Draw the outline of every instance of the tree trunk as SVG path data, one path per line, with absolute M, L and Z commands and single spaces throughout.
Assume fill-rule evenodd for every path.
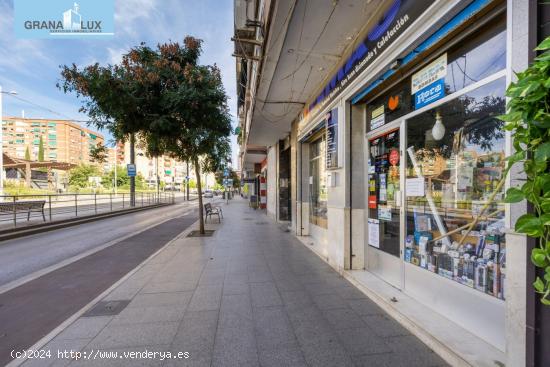
M 199 212 L 200 220 L 199 218 L 200 227 L 199 225 L 200 234 L 205 234 L 204 225 L 203 207 L 202 194 L 201 179 L 200 172 L 200 168 L 199 164 L 198 159 L 194 159 L 195 172 L 197 179 L 198 200 L 199 202 Z

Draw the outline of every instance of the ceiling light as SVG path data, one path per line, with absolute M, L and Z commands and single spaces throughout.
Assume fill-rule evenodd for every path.
M 436 121 L 431 131 L 433 138 L 437 141 L 442 140 L 445 134 L 445 128 L 442 122 L 442 118 L 440 113 L 436 111 Z

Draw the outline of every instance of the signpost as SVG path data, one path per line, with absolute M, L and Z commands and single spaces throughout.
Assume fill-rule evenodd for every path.
M 127 173 L 129 177 L 136 177 L 136 165 L 134 164 L 127 164 Z

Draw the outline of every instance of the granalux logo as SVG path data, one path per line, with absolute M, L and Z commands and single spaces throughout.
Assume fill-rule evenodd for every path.
M 51 0 L 44 2 L 33 0 L 15 0 L 15 32 L 17 37 L 24 38 L 107 38 L 104 36 L 113 36 L 114 14 L 114 0 L 82 0 L 72 3 L 72 8 L 66 9 L 72 2 L 65 0 Z

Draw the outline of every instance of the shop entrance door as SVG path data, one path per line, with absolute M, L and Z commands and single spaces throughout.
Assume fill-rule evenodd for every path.
M 401 289 L 403 284 L 403 264 L 401 259 L 402 249 L 402 189 L 403 185 L 401 168 L 400 129 L 393 127 L 368 138 L 368 148 L 369 152 L 367 180 L 368 205 L 367 216 L 367 241 L 366 262 L 368 270 L 377 275 L 392 285 Z

